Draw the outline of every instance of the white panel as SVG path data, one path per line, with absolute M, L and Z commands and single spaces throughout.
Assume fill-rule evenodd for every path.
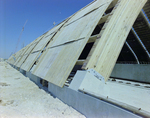
M 63 22 L 59 24 L 53 28 L 44 35 L 44 37 L 42 37 L 42 39 L 40 41 L 33 50 L 32 52 L 39 51 L 43 49 L 46 45 L 48 42 L 49 41 L 50 41 L 53 36 L 64 23 L 65 22 Z
M 31 54 L 30 54 L 21 67 L 21 69 L 28 71 L 29 71 L 30 67 L 31 68 L 38 57 L 40 53 L 41 52 L 36 52 Z
M 76 13 L 69 21 L 67 24 L 69 24 L 77 20 L 88 13 L 95 9 L 100 7 L 106 4 L 111 3 L 109 2 L 113 0 L 98 0 L 94 1 L 91 5 L 87 5 L 87 7 L 85 7 L 81 10 Z
M 93 26 L 95 28 L 96 25 L 100 19 L 103 14 L 105 9 L 106 9 L 109 4 L 106 4 L 104 5 L 98 9 L 80 19 L 74 22 L 73 23 L 62 28 L 59 33 L 55 36 L 53 40 L 48 46 L 48 47 L 52 47 L 64 44 L 65 43 L 77 40 L 83 38 L 84 38 L 88 35 L 92 35 L 91 34 L 93 30 Z
M 125 103 L 126 107 L 125 105 L 126 108 L 130 108 L 130 106 L 134 107 L 135 111 L 141 111 L 137 109 L 142 109 L 143 111 L 150 112 L 150 106 L 149 108 L 150 103 L 150 99 L 149 101 L 150 95 L 150 88 L 146 88 L 139 86 L 134 86 L 138 84 L 139 83 L 134 83 L 132 86 L 131 82 L 130 84 L 125 84 L 130 82 L 124 82 L 122 80 L 122 83 L 117 82 L 113 81 L 109 81 L 105 83 L 104 83 L 91 74 L 87 72 L 79 88 L 79 90 L 80 90 L 91 95 L 96 96 L 100 98 L 104 98 L 109 100 L 113 100 L 119 103 Z
M 31 45 L 30 45 L 28 49 L 27 50 L 26 52 L 25 50 L 25 54 L 24 54 L 16 65 L 18 67 L 20 67 L 22 64 L 26 59 L 31 52 L 34 47 L 35 47 L 36 43 L 35 43 Z

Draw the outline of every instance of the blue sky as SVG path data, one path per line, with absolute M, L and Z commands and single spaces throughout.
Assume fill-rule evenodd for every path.
M 22 35 L 18 45 L 17 51 L 21 49 L 23 47 L 23 43 L 25 46 L 44 33 L 49 30 L 53 27 L 53 22 L 57 22 L 55 23 L 57 24 L 71 15 L 80 9 L 88 4 L 94 0 L 0 0 L 0 58 L 8 58 L 13 51 L 14 53 L 17 44 L 20 33 L 27 19 L 29 19 L 28 20 L 26 24 Z

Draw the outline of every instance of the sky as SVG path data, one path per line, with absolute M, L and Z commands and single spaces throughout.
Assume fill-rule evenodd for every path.
M 53 24 L 54 22 L 57 24 L 64 20 L 94 0 L 0 0 L 0 58 L 4 58 L 6 59 L 10 57 L 11 53 L 14 53 L 15 51 L 19 51 L 22 47 L 27 45 L 47 31 L 53 28 Z M 24 30 L 20 36 L 22 29 L 24 25 Z M 17 46 L 17 50 L 16 49 Z

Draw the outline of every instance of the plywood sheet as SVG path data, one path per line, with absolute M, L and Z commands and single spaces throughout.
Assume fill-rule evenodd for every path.
M 47 44 L 52 38 L 59 30 L 65 22 L 64 20 L 63 22 L 59 24 L 55 27 L 53 28 L 49 31 L 37 39 L 41 39 L 40 40 L 33 50 L 32 49 L 32 53 L 27 57 L 25 61 L 22 65 L 21 68 L 24 70 L 29 71 L 37 59 L 41 53 L 41 52 L 45 47 Z
M 77 20 L 87 14 L 102 6 L 106 4 L 111 3 L 109 2 L 113 0 L 97 0 L 95 1 L 94 1 L 90 4 L 80 10 L 71 18 L 67 24 L 67 25 Z
M 30 54 L 23 64 L 22 63 L 21 69 L 28 71 L 29 71 L 35 62 L 39 55 L 40 55 L 41 51 L 36 51 L 38 52 L 32 53 Z
M 13 54 L 8 60 L 9 63 L 13 65 L 14 65 L 14 64 L 16 60 L 16 54 Z
M 42 37 L 42 39 L 40 41 L 35 47 L 32 52 L 40 51 L 44 49 L 44 48 L 48 42 L 48 41 L 52 40 L 51 39 L 59 29 L 64 23 L 65 21 L 59 24 L 55 27 L 53 28 L 44 35 L 44 37 Z
M 106 4 L 102 6 L 98 9 L 92 12 L 92 13 L 85 16 L 69 25 L 66 25 L 62 28 L 61 29 L 59 33 L 55 36 L 53 40 L 48 47 L 53 47 L 57 46 L 73 41 L 81 39 L 86 37 L 88 35 L 86 34 L 91 34 L 93 30 L 93 26 L 94 27 L 94 29 L 97 24 L 97 20 L 98 22 L 106 9 L 108 7 L 109 3 Z
M 25 47 L 23 48 L 16 53 L 15 52 L 14 59 L 15 57 L 15 62 L 12 64 L 14 65 L 18 62 L 20 58 L 19 57 L 23 54 L 25 49 L 27 48 Z
M 47 35 L 43 37 L 33 50 L 32 52 L 41 51 L 46 45 L 48 41 L 52 38 L 53 34 L 49 35 L 47 37 Z
M 14 62 L 15 67 L 17 64 L 23 56 L 28 49 L 28 46 L 27 46 L 23 49 L 22 50 L 22 51 L 20 55 L 19 56 L 18 58 L 17 56 L 15 63 Z
M 8 62 L 8 63 L 13 64 L 15 61 L 13 57 L 13 55 L 9 57 Z
M 64 84 L 66 80 L 74 66 L 80 55 L 88 40 L 97 24 L 106 10 L 110 3 L 107 3 L 98 9 L 94 11 L 93 10 L 93 14 L 89 14 L 84 17 L 78 21 L 75 22 L 65 27 L 61 28 L 61 30 L 56 35 L 53 39 L 53 41 L 48 45 L 48 49 L 44 53 L 40 59 L 39 62 L 33 71 L 33 74 L 42 78 L 58 86 L 63 87 Z
M 33 71 L 33 74 L 42 78 L 54 84 L 58 85 L 62 87 L 70 73 L 78 58 L 79 53 L 82 47 L 85 43 L 86 40 L 84 39 L 76 41 L 75 42 L 60 46 L 53 48 L 47 49 L 45 53 L 46 53 L 39 61 L 41 62 L 39 63 L 38 63 L 36 67 Z M 67 51 L 70 50 L 72 51 Z
M 24 54 L 16 65 L 18 67 L 20 67 L 24 62 L 33 49 L 37 43 L 32 43 L 34 44 L 30 45 L 28 49 L 27 48 L 27 52 L 26 50 Z
M 33 65 L 38 57 L 38 55 L 42 52 L 40 51 L 33 51 L 35 48 L 36 46 L 37 48 L 37 46 L 42 39 L 46 34 L 43 34 L 43 35 L 39 37 L 36 39 L 36 43 L 34 47 L 33 47 L 34 49 L 33 48 L 31 52 L 28 56 L 28 58 L 27 56 L 25 61 L 24 59 L 24 63 L 21 65 L 21 69 L 28 71 L 30 70 L 30 69 Z M 26 53 L 28 53 L 27 51 Z M 45 43 L 45 45 L 46 45 L 46 44 Z M 26 55 L 26 54 L 25 53 L 25 55 Z M 36 55 L 36 56 L 35 57 L 35 55 Z
M 87 59 L 84 64 L 84 69 L 93 68 L 102 75 L 105 79 L 106 82 L 109 77 L 115 64 L 121 50 L 131 28 L 133 24 L 145 3 L 147 1 L 145 0 L 121 0 L 120 2 L 113 12 L 113 13 L 110 19 L 104 27 L 99 37 L 101 38 L 97 39 Z

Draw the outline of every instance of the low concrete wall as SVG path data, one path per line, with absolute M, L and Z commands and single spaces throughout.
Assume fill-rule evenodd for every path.
M 88 118 L 141 118 L 141 117 L 134 114 L 126 110 L 121 108 L 114 105 L 101 100 L 93 97 L 89 95 L 83 93 L 72 89 L 65 86 L 62 88 L 59 87 L 53 84 L 49 83 L 48 87 L 48 91 L 53 95 L 58 98 L 62 101 L 75 109 L 84 115 Z
M 30 72 L 26 72 L 26 76 L 30 78 L 30 80 L 31 80 L 39 86 L 41 86 L 40 82 L 40 78 L 34 75 L 29 71 Z
M 112 72 L 111 77 L 121 78 L 124 79 L 135 80 L 137 81 L 150 83 L 150 64 L 116 64 Z
M 78 111 L 83 114 L 88 118 L 111 118 L 113 117 L 118 118 L 122 117 L 129 118 L 141 118 L 141 117 L 129 111 L 112 104 L 99 99 L 83 93 L 78 91 L 78 87 L 79 87 L 84 77 L 85 73 L 84 71 L 79 71 L 75 76 L 69 87 L 63 86 L 65 87 L 61 88 L 51 83 L 48 83 L 48 92 L 55 97 L 59 98 L 62 101 L 68 105 L 72 107 Z M 20 69 L 20 72 L 24 74 L 28 77 L 40 87 L 43 89 L 41 84 L 40 81 L 41 78 L 38 77 L 34 75 L 30 72 L 25 72 L 24 70 Z
M 20 68 L 21 69 L 18 68 L 16 68 L 17 70 L 19 69 L 20 72 L 24 75 L 26 76 L 26 71 L 25 71 Z

